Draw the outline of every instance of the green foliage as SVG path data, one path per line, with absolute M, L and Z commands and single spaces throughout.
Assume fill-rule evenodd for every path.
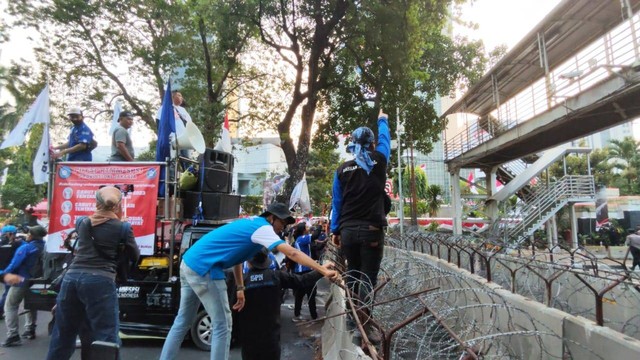
M 442 203 L 442 197 L 444 193 L 443 189 L 438 185 L 433 184 L 429 186 L 426 191 L 427 192 L 426 205 L 429 216 L 433 217 L 437 216 L 438 211 Z
M 335 171 L 339 163 L 339 154 L 333 149 L 322 148 L 318 150 L 312 149 L 309 154 L 309 164 L 307 168 L 306 176 L 309 193 L 311 200 L 313 213 L 317 215 L 327 215 L 330 209 L 331 205 L 332 182 Z
M 419 200 L 426 200 L 429 198 L 428 187 L 428 183 L 427 179 L 426 174 L 420 167 L 415 167 L 414 171 L 416 182 L 416 195 Z M 406 199 L 411 197 L 411 170 L 410 166 L 405 166 L 402 171 L 402 185 L 403 195 Z M 395 195 L 398 195 L 399 190 L 397 172 L 393 172 L 393 190 Z
M 157 139 L 152 139 L 149 145 L 149 149 L 139 154 L 136 158 L 137 161 L 155 161 Z
M 252 196 L 246 195 L 248 196 L 242 196 L 240 203 L 240 205 L 244 212 L 244 214 L 251 215 L 260 215 L 263 210 L 263 200 L 262 196 Z
M 638 173 L 640 170 L 640 156 L 638 153 L 640 150 L 640 143 L 631 137 L 626 137 L 621 140 L 614 139 L 610 141 L 608 158 L 613 170 L 614 178 L 623 181 L 620 185 L 621 195 L 631 195 L 640 193 L 640 188 L 638 185 Z

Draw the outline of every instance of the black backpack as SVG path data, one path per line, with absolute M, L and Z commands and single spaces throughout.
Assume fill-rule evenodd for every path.
M 43 259 L 44 249 L 44 244 L 32 244 L 38 248 L 38 253 L 36 262 L 33 265 L 29 270 L 30 278 L 34 279 L 43 277 L 44 273 L 44 263 Z

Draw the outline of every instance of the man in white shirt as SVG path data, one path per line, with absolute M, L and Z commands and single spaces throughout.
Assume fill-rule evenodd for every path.
M 625 245 L 629 246 L 629 250 L 632 255 L 633 261 L 631 269 L 633 271 L 636 266 L 640 267 L 640 226 L 636 226 L 636 232 L 627 236 L 626 239 Z
M 176 136 L 180 136 L 184 133 L 186 126 L 186 122 L 192 122 L 190 115 L 182 105 L 184 104 L 184 99 L 182 95 L 179 91 L 172 91 L 172 99 L 174 110 L 176 129 Z M 161 113 L 162 107 L 158 111 L 156 115 L 156 120 L 159 121 Z

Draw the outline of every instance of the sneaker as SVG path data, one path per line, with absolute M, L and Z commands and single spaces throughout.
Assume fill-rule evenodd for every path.
M 301 316 L 294 316 L 292 319 L 292 320 L 294 323 L 306 321 L 306 319 Z
M 19 346 L 23 344 L 22 343 L 20 337 L 21 336 L 16 335 L 6 339 L 0 346 L 5 347 Z
M 22 339 L 32 340 L 36 338 L 36 335 L 35 330 L 26 330 L 21 336 Z

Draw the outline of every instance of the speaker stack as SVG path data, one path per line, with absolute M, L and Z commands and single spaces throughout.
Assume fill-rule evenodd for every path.
M 184 218 L 191 218 L 197 213 L 197 209 L 200 199 L 202 199 L 202 204 L 203 216 L 205 220 L 220 220 L 234 218 L 239 215 L 240 201 L 240 196 L 230 194 L 232 190 L 232 179 L 234 159 L 232 154 L 207 148 L 199 159 L 200 166 L 204 166 L 204 171 L 199 171 L 200 177 L 201 191 L 186 191 L 183 198 L 184 214 Z

